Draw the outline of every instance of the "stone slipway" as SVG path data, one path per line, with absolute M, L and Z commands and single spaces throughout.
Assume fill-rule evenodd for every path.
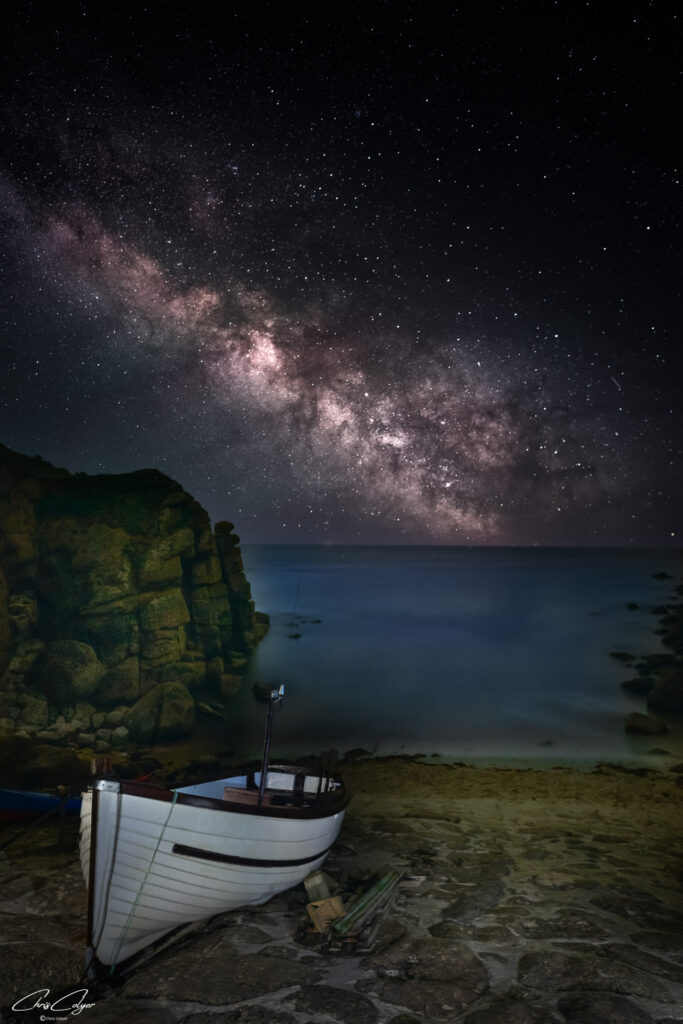
M 421 765 L 397 760 L 359 763 L 344 770 L 354 796 L 341 837 L 325 869 L 346 888 L 363 885 L 385 865 L 402 865 L 414 879 L 398 895 L 371 956 L 324 956 L 298 943 L 295 935 L 305 916 L 305 894 L 302 887 L 255 909 L 218 917 L 141 969 L 119 988 L 89 992 L 97 1005 L 79 1016 L 83 1021 L 182 1024 L 376 1024 L 447 1021 L 480 1024 L 638 1024 L 683 1022 L 683 787 L 677 772 L 639 774 L 607 766 L 585 773 L 566 768 L 535 771 Z M 0 907 L 0 982 L 3 1005 L 41 986 L 56 990 L 76 984 L 81 970 L 85 920 L 85 894 L 73 852 L 54 852 L 54 834 L 41 829 L 42 849 L 13 844 L 3 861 L 3 901 Z M 27 1024 L 39 1013 L 13 1015 Z

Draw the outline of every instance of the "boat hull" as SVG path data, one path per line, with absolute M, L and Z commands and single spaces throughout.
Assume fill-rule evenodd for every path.
M 0 792 L 0 822 L 10 822 L 34 819 L 59 808 L 61 801 L 59 797 L 48 793 L 21 791 L 2 788 Z M 80 810 L 81 804 L 81 797 L 75 797 L 64 801 L 63 806 L 64 813 L 74 813 Z
M 202 795 L 200 786 L 174 792 L 103 780 L 84 796 L 81 812 L 81 864 L 89 891 L 89 942 L 93 961 L 101 968 L 122 965 L 178 927 L 241 907 L 261 903 L 298 883 L 322 864 L 340 829 L 344 814 L 342 799 L 326 799 L 319 808 L 260 806 L 247 794 L 241 794 L 246 803 L 224 801 Z

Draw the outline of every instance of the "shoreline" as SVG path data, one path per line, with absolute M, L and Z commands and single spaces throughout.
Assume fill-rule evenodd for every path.
M 368 756 L 349 757 L 349 753 L 341 755 L 338 763 L 342 766 L 394 760 L 432 766 L 454 767 L 459 766 L 486 769 L 530 771 L 539 770 L 570 769 L 583 772 L 590 772 L 604 766 L 613 766 L 617 769 L 636 772 L 643 770 L 665 773 L 674 769 L 682 762 L 683 752 L 659 751 L 634 755 L 628 759 L 620 759 L 609 756 L 597 759 L 594 754 L 574 757 L 568 756 L 553 758 L 549 756 L 525 757 L 513 754 L 505 755 L 489 755 L 467 754 L 449 755 L 400 752 L 372 753 Z
M 555 756 L 548 751 L 532 757 L 515 754 L 500 755 L 456 754 L 452 755 L 395 750 L 384 753 L 363 748 L 310 752 L 275 753 L 272 763 L 309 762 L 331 759 L 332 766 L 342 775 L 362 769 L 371 770 L 373 765 L 403 764 L 431 770 L 465 768 L 482 772 L 554 773 L 568 771 L 588 775 L 605 769 L 633 776 L 675 776 L 683 771 L 683 752 L 651 746 L 651 750 L 624 759 L 608 755 Z M 193 740 L 111 751 L 112 770 L 125 778 L 151 774 L 155 782 L 171 787 L 217 776 L 221 771 L 261 762 L 262 749 L 252 748 L 251 753 L 243 756 L 230 749 L 196 745 Z M 28 744 L 20 749 L 6 750 L 2 765 L 3 785 L 9 789 L 42 790 L 64 785 L 72 787 L 86 784 L 90 776 L 91 760 L 95 755 L 88 749 Z M 648 745 L 667 737 L 644 737 Z
M 570 801 L 574 804 L 589 801 L 614 801 L 619 814 L 631 821 L 639 801 L 645 814 L 657 813 L 676 827 L 672 830 L 683 835 L 683 763 L 678 771 L 629 768 L 619 764 L 602 762 L 587 768 L 565 765 L 526 767 L 457 763 L 435 765 L 403 758 L 390 757 L 364 760 L 340 766 L 340 771 L 354 797 L 366 809 L 382 807 L 384 817 L 389 808 L 405 801 L 422 800 L 446 804 L 466 800 L 491 800 L 501 805 L 520 800 Z

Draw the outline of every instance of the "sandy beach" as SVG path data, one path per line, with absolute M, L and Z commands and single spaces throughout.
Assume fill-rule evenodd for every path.
M 406 873 L 369 954 L 332 956 L 302 941 L 306 895 L 301 886 L 262 906 L 215 918 L 149 962 L 114 989 L 83 982 L 94 1005 L 81 1013 L 84 1020 L 195 1024 L 272 1024 L 452 1021 L 473 1024 L 615 1024 L 683 1021 L 683 774 L 600 766 L 588 772 L 567 768 L 528 770 L 418 764 L 405 758 L 347 764 L 344 775 L 352 797 L 340 838 L 324 867 L 343 893 L 367 885 L 389 865 Z M 5 1020 L 39 1018 L 39 1012 L 11 1013 L 18 997 L 46 986 L 53 992 L 73 990 L 82 974 L 86 895 L 76 858 L 76 824 L 71 822 L 58 849 L 55 829 L 44 826 L 8 847 L 2 859 L 0 987 Z

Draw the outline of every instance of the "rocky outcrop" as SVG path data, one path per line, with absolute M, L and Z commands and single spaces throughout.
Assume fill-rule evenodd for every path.
M 194 724 L 195 710 L 193 698 L 187 688 L 177 682 L 167 682 L 155 687 L 136 702 L 126 720 L 127 727 L 133 739 L 140 743 L 147 743 L 156 739 L 174 739 L 184 735 L 191 731 Z
M 683 712 L 683 601 L 683 583 L 679 583 L 675 587 L 668 604 L 658 605 L 650 610 L 658 616 L 659 628 L 655 631 L 666 650 L 644 655 L 637 662 L 634 655 L 627 654 L 623 661 L 635 662 L 636 676 L 621 683 L 622 689 L 629 693 L 646 698 L 647 709 L 666 716 L 673 715 L 678 723 Z M 650 723 L 658 721 L 649 716 L 636 713 L 628 716 L 625 727 L 627 731 L 652 735 L 667 729 L 663 722 L 658 724 L 663 728 L 646 727 L 645 723 Z M 664 580 L 673 578 L 660 571 L 654 578 Z M 619 653 L 613 653 L 612 657 L 619 657 Z
M 626 717 L 625 726 L 626 731 L 643 735 L 661 735 L 665 734 L 669 731 L 666 725 L 659 720 L 651 716 L 637 712 L 633 712 Z
M 647 696 L 647 704 L 649 709 L 665 712 L 683 713 L 683 664 L 679 664 L 662 667 L 654 679 L 652 688 Z
M 132 734 L 144 742 L 186 734 L 194 723 L 193 690 L 209 684 L 217 695 L 231 693 L 256 642 L 267 631 L 267 616 L 256 614 L 233 525 L 223 521 L 212 530 L 207 513 L 180 485 L 154 469 L 116 476 L 75 474 L 0 446 L 0 728 L 3 736 L 53 731 L 56 742 L 96 735 L 99 715 L 124 709 L 116 728 L 126 728 L 129 713 Z M 106 748 L 112 737 L 98 737 L 99 749 Z

